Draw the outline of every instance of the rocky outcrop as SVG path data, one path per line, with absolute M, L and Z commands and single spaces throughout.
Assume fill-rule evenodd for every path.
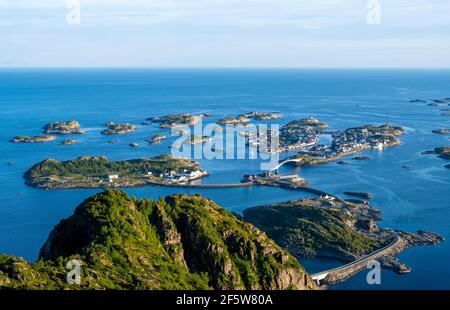
M 149 145 L 156 145 L 162 143 L 165 139 L 166 141 L 167 137 L 163 135 L 159 134 L 157 134 L 155 135 L 149 139 L 148 140 Z
M 253 111 L 255 112 L 251 112 L 240 115 L 241 116 L 251 119 L 260 121 L 263 120 L 272 120 L 281 118 L 281 114 L 277 112 L 261 112 Z
M 101 133 L 104 135 L 111 135 L 126 134 L 131 133 L 137 130 L 137 126 L 128 123 L 124 123 L 116 124 L 112 122 L 109 122 L 104 125 L 108 127 L 108 129 L 103 130 Z
M 433 133 L 445 135 L 448 134 L 450 134 L 450 129 L 436 129 L 431 131 L 433 132 Z
M 440 157 L 444 159 L 450 159 L 450 146 L 446 147 L 439 147 L 434 149 L 435 154 L 436 154 Z
M 65 139 L 61 141 L 61 144 L 64 145 L 70 145 L 77 144 L 78 142 L 77 140 L 73 139 Z
M 10 140 L 10 142 L 17 143 L 35 143 L 50 142 L 56 139 L 56 137 L 54 136 L 31 136 L 33 137 L 27 136 L 16 136 Z
M 44 132 L 50 134 L 83 134 L 87 132 L 83 130 L 82 130 L 79 123 L 74 120 L 70 120 L 72 121 L 62 122 L 51 122 L 44 126 Z
M 244 115 L 238 115 L 240 116 L 232 117 L 226 117 L 219 120 L 216 123 L 224 125 L 231 124 L 229 125 L 249 123 L 251 120 L 250 118 Z
M 159 117 L 151 117 L 146 120 L 150 121 L 154 123 L 159 123 L 159 128 L 173 128 L 183 126 L 192 126 L 196 124 L 201 120 L 206 117 L 212 116 L 209 114 L 199 114 L 199 115 L 184 113 L 179 114 L 171 114 Z
M 141 200 L 129 197 L 122 191 L 108 190 L 90 198 L 77 207 L 73 215 L 59 223 L 53 230 L 41 250 L 38 263 L 31 264 L 19 259 L 0 255 L 0 288 L 19 288 L 66 289 L 75 288 L 64 282 L 67 271 L 64 267 L 68 261 L 75 259 L 82 265 L 83 277 L 76 289 L 312 289 L 316 287 L 309 276 L 294 258 L 278 246 L 262 232 L 248 223 L 243 222 L 211 201 L 198 196 L 175 195 L 159 201 Z

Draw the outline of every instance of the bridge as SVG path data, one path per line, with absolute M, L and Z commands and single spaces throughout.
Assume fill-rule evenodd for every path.
M 200 188 L 209 189 L 215 189 L 213 188 L 220 189 L 233 188 L 250 187 L 255 185 L 255 183 L 253 182 L 245 182 L 233 184 L 197 184 L 175 183 L 170 183 L 151 181 L 146 181 L 147 184 L 157 186 L 171 187 L 188 188 L 195 188 L 202 189 Z
M 288 159 L 286 160 L 285 160 L 279 163 L 270 170 L 268 172 L 269 176 L 270 175 L 272 171 L 277 170 L 282 166 L 287 163 L 292 162 L 299 163 L 303 160 L 301 159 Z
M 369 262 L 378 258 L 385 256 L 397 254 L 405 246 L 404 241 L 397 233 L 391 243 L 382 248 L 375 251 L 370 254 L 360 258 L 352 262 L 342 266 L 324 271 L 311 275 L 312 278 L 319 286 L 322 282 L 329 285 L 344 281 L 362 270 L 367 268 Z

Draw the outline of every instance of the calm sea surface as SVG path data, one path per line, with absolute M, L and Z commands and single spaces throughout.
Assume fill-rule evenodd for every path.
M 449 136 L 433 134 L 432 129 L 450 128 L 450 117 L 441 115 L 448 106 L 434 107 L 421 103 L 409 103 L 410 99 L 418 98 L 429 99 L 450 97 L 450 71 L 407 70 L 403 71 L 325 70 L 0 70 L 0 253 L 22 256 L 31 260 L 36 259 L 40 248 L 52 228 L 62 219 L 70 215 L 78 204 L 98 190 L 43 191 L 24 186 L 23 173 L 34 164 L 47 158 L 66 160 L 85 155 L 104 155 L 114 160 L 147 157 L 169 152 L 170 139 L 159 146 L 148 146 L 144 140 L 157 133 L 169 133 L 154 126 L 140 126 L 136 133 L 118 136 L 119 144 L 108 144 L 110 137 L 101 135 L 102 125 L 106 121 L 140 123 L 148 117 L 176 113 L 214 113 L 213 122 L 222 117 L 252 111 L 278 111 L 283 113 L 282 125 L 291 120 L 313 116 L 330 124 L 330 129 L 343 129 L 368 123 L 378 124 L 385 123 L 389 112 L 391 122 L 406 127 L 407 133 L 402 137 L 403 145 L 382 151 L 367 151 L 373 159 L 342 166 L 333 163 L 317 167 L 296 170 L 315 187 L 340 195 L 345 191 L 368 191 L 374 194 L 373 205 L 384 212 L 381 226 L 413 231 L 420 229 L 437 232 L 448 239 L 450 234 L 450 170 L 443 167 L 448 162 L 435 156 L 421 155 L 422 151 L 450 144 Z M 376 287 L 367 285 L 364 272 L 335 287 L 341 289 L 450 289 L 450 241 L 436 246 L 412 248 L 401 254 L 399 258 L 414 269 L 412 273 L 401 276 L 382 270 L 382 285 Z M 199 193 L 214 200 L 227 209 L 239 212 L 248 207 L 306 197 L 305 193 L 273 188 L 259 188 L 187 190 L 149 187 L 126 190 L 133 196 L 155 198 L 179 192 Z M 39 135 L 47 122 L 77 119 L 89 134 L 78 136 L 79 144 L 63 147 L 58 141 L 40 144 L 14 144 L 7 141 L 15 135 Z M 212 174 L 204 182 L 213 183 L 238 182 L 244 173 L 253 173 L 259 169 L 259 162 L 246 160 L 227 161 L 202 161 L 202 165 Z M 316 272 L 340 264 L 334 261 L 316 260 L 302 262 L 310 272 Z M 129 148 L 131 142 L 141 143 L 140 148 Z M 403 169 L 406 164 L 411 170 Z

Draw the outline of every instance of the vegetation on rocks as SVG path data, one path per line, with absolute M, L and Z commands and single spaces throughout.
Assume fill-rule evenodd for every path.
M 156 201 L 135 199 L 118 190 L 107 190 L 88 199 L 77 207 L 73 215 L 59 223 L 53 230 L 40 251 L 39 260 L 35 263 L 29 263 L 20 258 L 0 254 L 0 288 L 27 289 L 293 289 L 312 289 L 316 286 L 295 259 L 279 247 L 262 232 L 250 224 L 243 222 L 211 201 L 198 196 L 177 195 Z M 66 263 L 74 259 L 81 262 L 81 284 L 71 285 L 66 282 Z
M 65 122 L 51 122 L 44 126 L 44 132 L 50 134 L 82 134 L 87 133 L 83 130 L 82 130 L 80 125 L 77 121 L 73 120 Z
M 384 241 L 379 238 L 360 232 L 361 227 L 367 230 L 375 230 L 374 223 L 377 215 L 371 217 L 357 216 L 358 212 L 366 213 L 356 205 L 350 203 L 348 212 L 343 211 L 339 203 L 331 202 L 324 199 L 305 199 L 251 208 L 244 210 L 244 220 L 253 224 L 265 232 L 281 246 L 297 257 L 309 257 L 320 256 L 351 260 L 364 254 L 372 252 Z
M 159 117 L 151 117 L 146 119 L 154 123 L 159 123 L 159 128 L 172 128 L 182 126 L 191 126 L 197 124 L 202 118 L 210 116 L 209 114 L 201 114 L 199 115 L 184 113 L 180 114 L 170 114 L 165 116 Z

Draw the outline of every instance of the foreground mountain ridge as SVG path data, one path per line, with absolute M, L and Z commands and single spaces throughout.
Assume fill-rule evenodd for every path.
M 39 260 L 35 263 L 28 263 L 22 258 L 0 255 L 0 288 L 13 289 L 314 289 L 315 285 L 309 276 L 295 259 L 253 225 L 243 222 L 210 200 L 197 196 L 179 195 L 169 196 L 158 201 L 132 198 L 121 190 L 109 190 L 93 196 L 76 208 L 73 215 L 59 223 L 53 230 L 40 251 Z M 81 263 L 81 284 L 70 285 L 67 281 L 67 263 L 74 259 Z

